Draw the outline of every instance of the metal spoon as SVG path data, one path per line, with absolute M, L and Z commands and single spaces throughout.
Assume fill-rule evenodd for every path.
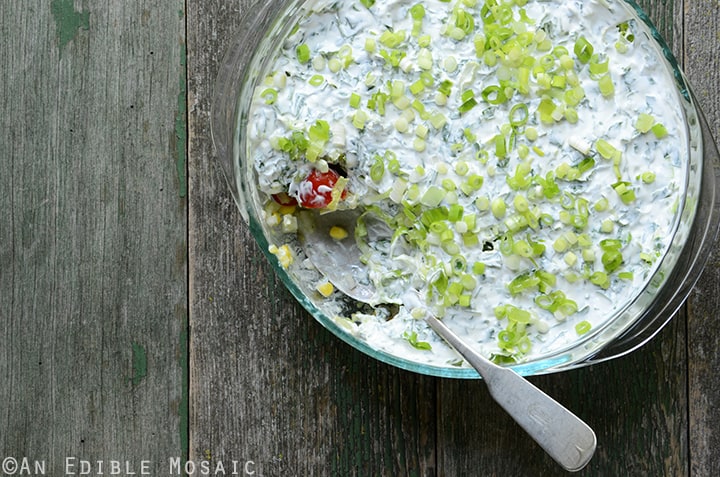
M 575 472 L 585 467 L 593 455 L 596 447 L 596 436 L 589 426 L 556 401 L 511 369 L 497 365 L 475 351 L 442 322 L 433 316 L 427 315 L 425 319 L 429 326 L 458 352 L 482 377 L 495 401 L 565 470 Z M 306 254 L 318 269 L 336 288 L 357 301 L 373 304 L 379 304 L 379 296 L 368 277 L 366 266 L 360 260 L 361 253 L 354 238 L 354 231 L 360 212 L 355 209 L 321 214 L 311 211 L 303 211 L 299 217 L 299 238 Z M 347 237 L 339 240 L 331 237 L 330 228 L 337 225 L 348 232 Z

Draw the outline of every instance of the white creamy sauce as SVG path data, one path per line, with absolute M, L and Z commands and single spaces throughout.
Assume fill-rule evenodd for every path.
M 420 28 L 416 27 L 410 11 L 413 1 L 377 1 L 368 8 L 357 0 L 308 2 L 307 13 L 278 52 L 266 81 L 257 88 L 248 131 L 248 156 L 256 168 L 258 189 L 269 198 L 265 212 L 269 223 L 285 223 L 270 195 L 284 192 L 296 197 L 310 171 L 337 164 L 349 180 L 337 208 L 371 208 L 375 215 L 387 216 L 397 233 L 393 240 L 366 241 L 370 275 L 388 302 L 405 302 L 393 317 L 384 312 L 344 314 L 339 291 L 318 300 L 319 306 L 371 346 L 408 360 L 441 366 L 458 365 L 459 357 L 431 331 L 413 310 L 427 307 L 486 355 L 507 356 L 520 362 L 568 347 L 622 311 L 643 289 L 668 247 L 676 227 L 686 181 L 687 135 L 674 81 L 657 51 L 620 1 L 556 0 L 518 2 L 426 0 Z M 306 132 L 320 119 L 331 127 L 317 159 L 309 160 L 302 152 L 293 157 L 278 145 L 279 139 Z M 527 335 L 526 345 L 500 347 L 497 337 L 511 325 L 499 310 L 509 305 L 523 311 L 515 337 Z M 290 265 L 289 273 L 321 282 L 307 261 L 297 260 Z M 606 240 L 616 241 L 621 263 L 616 268 L 603 263 Z M 496 4 L 495 15 L 513 15 L 495 38 L 498 22 L 485 25 L 482 17 Z M 668 134 L 638 131 L 638 119 L 644 115 L 664 127 Z M 549 311 L 552 292 L 561 292 L 567 313 Z M 525 275 L 534 284 L 512 294 L 508 284 Z M 593 48 L 592 60 L 575 51 L 581 36 Z M 294 242 L 291 226 L 275 245 Z M 299 45 L 306 45 L 309 56 L 305 63 L 298 60 Z M 440 215 L 423 223 L 423 212 L 440 209 Z M 614 92 L 603 91 L 601 77 L 608 75 Z M 378 105 L 378 93 L 387 94 L 383 110 Z M 416 349 L 417 342 L 429 342 L 431 349 Z M 635 195 L 620 196 L 623 186 Z M 386 34 L 398 34 L 397 46 Z M 486 38 L 478 53 L 477 37 Z M 448 84 L 449 95 L 438 93 Z M 394 53 L 397 67 L 388 62 Z

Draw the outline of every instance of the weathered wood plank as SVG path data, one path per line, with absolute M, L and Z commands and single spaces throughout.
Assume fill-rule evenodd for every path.
M 714 475 L 720 467 L 720 412 L 717 405 L 720 400 L 720 385 L 716 375 L 720 365 L 720 323 L 717 318 L 720 294 L 720 264 L 717 242 L 713 254 L 689 301 L 688 336 L 690 455 L 690 469 L 693 476 Z M 717 52 L 720 47 L 720 4 L 716 2 L 699 2 L 687 1 L 685 7 L 684 68 L 716 140 L 720 137 L 720 59 Z
M 277 281 L 240 217 L 214 160 L 209 137 L 208 121 L 213 83 L 221 56 L 243 14 L 253 12 L 250 2 L 207 1 L 190 4 L 188 40 L 189 44 L 190 156 L 190 229 L 191 369 L 191 457 L 194 461 L 211 458 L 213 462 L 252 461 L 260 475 L 434 475 L 434 380 L 385 366 L 349 348 L 314 321 Z
M 606 363 L 557 375 L 535 377 L 530 379 L 593 426 L 598 438 L 598 448 L 593 459 L 581 475 L 687 475 L 687 379 L 684 316 L 679 316 L 649 344 L 629 356 Z M 475 469 L 482 469 L 483 475 L 558 475 L 559 468 L 543 452 L 501 409 L 485 402 L 488 398 L 481 385 L 442 381 L 439 393 L 441 423 L 438 430 L 438 465 L 448 475 L 467 475 Z M 640 2 L 676 53 L 682 53 L 682 22 L 673 19 L 681 19 L 682 3 L 648 0 Z
M 70 0 L 35 2 L 8 0 L 0 3 L 0 64 L 0 216 L 0 418 L 0 455 L 45 460 L 47 475 L 63 475 L 65 457 L 92 460 L 150 460 L 164 468 L 167 457 L 182 455 L 181 415 L 184 404 L 182 334 L 187 325 L 186 201 L 184 195 L 185 139 L 184 108 L 184 18 L 182 1 L 74 2 Z

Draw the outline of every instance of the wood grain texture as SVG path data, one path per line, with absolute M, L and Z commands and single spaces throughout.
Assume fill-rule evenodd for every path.
M 186 209 L 176 165 L 178 157 L 184 158 L 185 143 L 176 136 L 176 112 L 184 75 L 184 22 L 182 1 L 93 3 L 65 1 L 31 2 L 8 0 L 0 3 L 0 65 L 0 234 L 0 421 L 0 455 L 47 460 L 47 475 L 60 475 L 67 455 L 89 460 L 117 458 L 162 460 L 181 453 L 180 410 L 183 397 L 182 375 L 178 351 L 187 318 Z M 185 134 L 183 117 L 178 131 Z
M 504 475 L 558 475 L 558 468 L 492 401 L 481 382 L 448 380 L 417 376 L 377 363 L 347 347 L 314 322 L 278 283 L 237 213 L 217 167 L 213 167 L 208 127 L 211 89 L 220 56 L 244 14 L 253 10 L 249 1 L 192 3 L 189 12 L 190 90 L 190 168 L 191 370 L 191 456 L 195 459 L 251 459 L 268 475 Z M 652 342 L 631 355 L 610 362 L 557 375 L 535 377 L 531 380 L 588 421 L 598 433 L 599 445 L 595 459 L 579 475 L 710 475 L 707 470 L 717 467 L 713 453 L 718 447 L 707 426 L 717 423 L 718 415 L 711 407 L 718 388 L 709 368 L 693 364 L 692 354 L 702 352 L 717 360 L 713 337 L 705 338 L 706 347 L 696 352 L 687 335 L 697 339 L 702 327 L 695 303 L 702 286 L 693 298 L 689 318 L 684 309 Z M 702 7 L 711 11 L 710 21 L 699 9 L 677 1 L 646 0 L 641 3 L 679 58 L 687 64 L 691 83 L 700 72 L 710 79 L 698 79 L 707 99 L 718 88 L 713 72 L 694 71 L 685 33 L 689 27 L 698 40 L 692 47 L 703 51 L 712 65 L 716 32 L 717 3 Z M 708 287 L 715 287 L 719 279 L 711 270 Z M 703 302 L 707 315 L 713 308 L 712 302 Z
M 258 3 L 248 0 L 133 0 L 114 2 L 5 0 L 0 5 L 0 217 L 0 455 L 46 459 L 48 475 L 61 475 L 64 457 L 153 462 L 153 475 L 165 475 L 169 456 L 214 462 L 252 461 L 256 476 L 495 476 L 560 475 L 557 467 L 490 398 L 482 382 L 430 378 L 384 365 L 347 346 L 313 320 L 278 281 L 243 222 L 214 159 L 209 123 L 213 85 L 222 55 L 243 15 L 256 15 Z M 708 476 L 720 469 L 719 346 L 720 255 L 716 251 L 684 310 L 650 343 L 627 357 L 583 369 L 530 379 L 586 420 L 599 435 L 598 453 L 581 475 Z M 644 0 L 639 2 L 663 33 L 682 64 L 716 137 L 720 137 L 720 1 Z
M 212 89 L 221 56 L 243 13 L 252 12 L 250 2 L 206 1 L 189 5 L 189 97 L 191 108 L 189 135 L 190 219 L 191 379 L 191 460 L 240 461 L 252 460 L 261 475 L 360 475 L 434 475 L 432 420 L 434 416 L 434 380 L 384 366 L 349 348 L 314 321 L 278 282 L 241 219 L 214 158 L 208 132 Z
M 595 431 L 598 441 L 597 452 L 587 467 L 576 475 L 589 476 L 625 475 L 640 476 L 670 475 L 675 476 L 687 475 L 687 441 L 685 349 L 683 320 L 677 319 L 649 344 L 627 357 L 560 374 L 534 377 L 530 380 L 586 421 Z M 472 475 L 473 469 L 482 469 L 482 476 L 561 475 L 557 466 L 495 403 L 490 402 L 483 384 L 443 380 L 439 390 L 438 467 L 444 470 L 439 475 Z
M 720 467 L 720 413 L 717 406 L 720 401 L 720 384 L 717 378 L 717 371 L 720 367 L 720 321 L 717 316 L 720 305 L 720 251 L 717 244 L 705 270 L 688 302 L 688 341 L 690 452 L 690 469 L 693 476 L 715 475 Z M 697 2 L 686 0 L 684 16 L 685 28 L 683 64 L 686 73 L 715 138 L 720 138 L 720 59 L 717 54 L 720 49 L 720 5 L 717 1 Z

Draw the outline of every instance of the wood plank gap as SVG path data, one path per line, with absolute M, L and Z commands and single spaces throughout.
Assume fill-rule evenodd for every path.
M 183 44 L 181 66 L 184 77 L 180 92 L 179 105 L 182 101 L 185 107 L 178 111 L 179 117 L 182 113 L 182 122 L 184 129 L 183 140 L 183 147 L 184 160 L 182 164 L 184 179 L 181 179 L 181 194 L 184 181 L 185 192 L 188 204 L 185 210 L 186 220 L 185 238 L 187 246 L 185 250 L 185 259 L 188 266 L 186 270 L 186 289 L 189 290 L 190 282 L 190 249 L 189 216 L 190 212 L 189 201 L 189 165 L 189 123 L 188 112 L 190 108 L 188 88 L 189 81 L 188 64 L 188 1 L 185 0 L 183 6 Z M 190 293 L 187 293 L 185 298 L 187 311 L 184 329 L 181 333 L 180 342 L 181 392 L 181 400 L 179 408 L 179 428 L 182 458 L 187 462 L 190 458 L 190 371 L 190 352 L 191 348 L 190 317 L 191 312 Z

